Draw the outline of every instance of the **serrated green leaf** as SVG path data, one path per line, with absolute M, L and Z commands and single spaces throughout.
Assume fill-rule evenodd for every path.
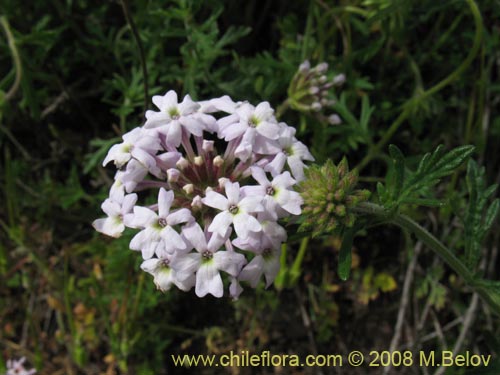
M 469 193 L 469 200 L 467 210 L 465 214 L 464 221 L 465 252 L 464 256 L 467 267 L 472 270 L 476 268 L 481 255 L 481 244 L 486 234 L 493 224 L 498 212 L 500 202 L 496 199 L 486 208 L 489 197 L 496 191 L 497 185 L 486 187 L 485 180 L 485 167 L 479 168 L 474 160 L 469 160 L 467 167 L 467 171 L 466 180 Z
M 406 180 L 399 199 L 399 203 L 407 203 L 407 199 L 412 198 L 416 195 L 422 195 L 424 191 L 438 183 L 440 179 L 452 173 L 474 152 L 474 146 L 461 146 L 454 149 L 447 153 L 444 153 L 443 146 L 439 145 L 432 154 L 426 154 L 420 162 L 417 171 L 411 177 Z
M 343 280 L 347 280 L 350 274 L 351 265 L 352 261 L 352 246 L 355 233 L 356 230 L 353 228 L 347 228 L 344 233 L 343 239 L 339 254 L 338 262 L 338 266 L 337 268 L 339 277 Z

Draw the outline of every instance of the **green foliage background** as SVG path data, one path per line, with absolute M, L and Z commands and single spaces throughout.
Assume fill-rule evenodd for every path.
M 481 301 L 472 314 L 476 322 L 461 339 L 462 324 L 471 304 L 471 290 L 432 253 L 415 248 L 415 240 L 396 229 L 379 227 L 363 232 L 354 242 L 351 279 L 344 283 L 336 273 L 340 240 L 333 235 L 300 242 L 291 234 L 284 260 L 291 265 L 300 253 L 301 265 L 281 274 L 277 289 L 247 289 L 240 300 L 197 299 L 193 294 L 173 290 L 165 294 L 156 291 L 150 277 L 139 270 L 140 256 L 127 248 L 132 232 L 115 241 L 95 233 L 90 223 L 101 214 L 100 205 L 106 196 L 113 173 L 100 165 L 109 147 L 125 132 L 143 123 L 145 107 L 152 109 L 150 97 L 172 89 L 200 100 L 227 94 L 236 100 L 268 101 L 276 108 L 282 105 L 284 121 L 298 129 L 298 137 L 310 147 L 318 163 L 348 157 L 350 167 L 358 167 L 361 187 L 375 191 L 377 184 L 390 187 L 402 166 L 390 162 L 404 153 L 409 170 L 416 171 L 422 155 L 443 144 L 445 149 L 474 144 L 476 162 L 470 162 L 466 180 L 465 168 L 436 183 L 431 193 L 413 184 L 399 188 L 417 195 L 401 209 L 421 221 L 487 278 L 497 279 L 499 232 L 482 233 L 480 224 L 488 205 L 488 186 L 500 182 L 500 83 L 500 4 L 493 0 L 476 1 L 482 18 L 471 13 L 471 1 L 452 0 L 226 1 L 221 0 L 133 1 L 49 0 L 27 3 L 3 0 L 0 6 L 0 304 L 0 370 L 7 358 L 25 356 L 40 374 L 153 374 L 184 373 L 180 368 L 172 369 L 171 354 L 240 351 L 304 354 L 389 350 L 406 272 L 417 253 L 400 349 L 420 350 L 449 349 L 462 339 L 461 348 L 495 356 L 497 370 L 500 347 L 498 320 Z M 317 113 L 295 111 L 286 107 L 287 88 L 299 65 L 308 58 L 313 64 L 328 61 L 330 78 L 344 72 L 347 84 L 329 94 L 337 102 L 323 114 L 339 113 L 342 125 L 327 125 Z M 227 368 L 226 373 L 272 373 L 279 370 Z M 187 371 L 214 373 L 211 369 L 183 369 Z M 388 142 L 399 146 L 389 153 Z M 297 374 L 311 369 L 288 369 Z M 460 369 L 450 369 L 447 373 L 465 373 Z M 383 189 L 377 199 L 384 200 Z

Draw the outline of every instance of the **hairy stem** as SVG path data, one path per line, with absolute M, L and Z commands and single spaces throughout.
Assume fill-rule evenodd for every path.
M 498 305 L 485 290 L 486 289 L 477 286 L 475 280 L 474 275 L 458 257 L 432 234 L 408 216 L 390 211 L 376 204 L 366 202 L 353 209 L 361 214 L 367 214 L 372 215 L 382 220 L 382 222 L 396 225 L 412 233 L 428 247 L 434 251 L 459 275 L 485 300 L 496 313 L 500 314 L 500 310 Z

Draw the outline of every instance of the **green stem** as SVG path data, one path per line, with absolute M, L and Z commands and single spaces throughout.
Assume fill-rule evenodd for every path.
M 467 69 L 477 54 L 480 48 L 483 34 L 482 17 L 478 8 L 474 0 L 466 0 L 471 10 L 475 24 L 475 35 L 473 45 L 465 59 L 454 71 L 445 78 L 429 89 L 424 91 L 420 95 L 411 98 L 405 102 L 403 106 L 404 110 L 392 124 L 378 143 L 369 149 L 365 157 L 358 166 L 358 170 L 362 170 L 374 157 L 385 146 L 402 124 L 406 120 L 415 104 L 438 92 L 455 80 Z
M 382 219 L 382 222 L 396 225 L 414 234 L 419 240 L 436 253 L 459 275 L 498 313 L 500 314 L 499 305 L 492 298 L 484 288 L 478 287 L 474 275 L 459 258 L 457 258 L 453 252 L 441 242 L 432 234 L 408 216 L 390 211 L 376 204 L 366 202 L 353 209 L 359 213 L 372 215 Z
M 22 75 L 22 66 L 18 50 L 8 22 L 5 16 L 0 16 L 0 23 L 6 35 L 9 47 L 11 51 L 16 74 L 15 79 L 13 84 L 5 96 L 5 100 L 8 101 L 14 96 L 18 89 L 21 81 Z
M 295 284 L 301 273 L 301 268 L 303 260 L 304 257 L 308 246 L 309 241 L 309 237 L 304 237 L 301 241 L 300 247 L 291 269 L 290 271 L 291 281 L 292 285 Z
M 275 117 L 279 120 L 283 114 L 287 111 L 290 105 L 289 100 L 290 99 L 286 99 L 285 101 L 280 104 L 277 108 L 276 112 Z
M 124 15 L 128 24 L 131 29 L 132 33 L 138 49 L 142 69 L 144 84 L 144 110 L 146 111 L 148 107 L 149 99 L 148 73 L 147 68 L 144 50 L 137 28 L 134 22 L 131 14 L 129 5 L 128 0 L 121 0 L 121 3 Z

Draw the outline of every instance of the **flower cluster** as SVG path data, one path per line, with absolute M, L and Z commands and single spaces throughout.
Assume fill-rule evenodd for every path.
M 312 231 L 312 235 L 315 236 L 325 233 L 330 233 L 343 226 L 348 227 L 352 227 L 355 220 L 355 216 L 351 209 L 369 198 L 370 192 L 366 190 L 355 189 L 358 181 L 357 170 L 349 171 L 347 159 L 343 158 L 341 162 L 336 166 L 330 159 L 322 166 L 313 166 L 307 170 L 307 179 L 300 183 L 299 189 L 304 200 L 304 207 L 303 212 L 306 218 L 299 229 Z
M 255 106 L 247 102 L 235 102 L 227 96 L 200 102 L 193 101 L 188 95 L 179 103 L 175 91 L 169 91 L 163 96 L 153 96 L 153 102 L 160 111 L 147 111 L 145 124 L 123 135 L 123 142 L 111 147 L 104 161 L 104 165 L 113 162 L 118 169 L 109 196 L 101 206 L 107 217 L 93 222 L 95 230 L 114 237 L 120 236 L 126 227 L 140 230 L 130 242 L 130 249 L 141 252 L 144 260 L 140 268 L 152 275 L 158 288 L 166 292 L 173 284 L 185 292 L 194 286 L 197 296 L 202 297 L 208 294 L 218 297 L 224 295 L 221 271 L 229 275 L 231 282 L 229 290 L 232 297 L 236 299 L 242 290 L 240 281 L 246 281 L 254 288 L 264 275 L 267 287 L 272 283 L 279 269 L 280 246 L 286 239 L 286 233 L 278 220 L 301 213 L 302 198 L 294 189 L 295 184 L 304 179 L 304 161 L 313 159 L 306 146 L 295 138 L 295 129 L 277 120 L 268 102 L 263 102 Z M 139 194 L 146 189 L 153 189 L 158 200 L 149 205 L 138 205 Z
M 20 358 L 22 359 L 16 360 L 9 359 L 6 364 L 7 366 L 7 371 L 5 375 L 32 375 L 36 373 L 35 369 L 28 370 L 24 367 L 24 363 L 26 359 L 25 357 Z
M 288 95 L 291 108 L 300 111 L 313 113 L 324 122 L 334 125 L 339 125 L 342 121 L 336 113 L 326 116 L 320 113 L 325 108 L 333 106 L 336 100 L 328 99 L 328 92 L 334 87 L 340 86 L 344 83 L 346 78 L 344 74 L 335 75 L 332 80 L 327 77 L 328 64 L 323 62 L 311 68 L 310 62 L 306 59 L 300 66 L 293 78 L 288 89 Z

